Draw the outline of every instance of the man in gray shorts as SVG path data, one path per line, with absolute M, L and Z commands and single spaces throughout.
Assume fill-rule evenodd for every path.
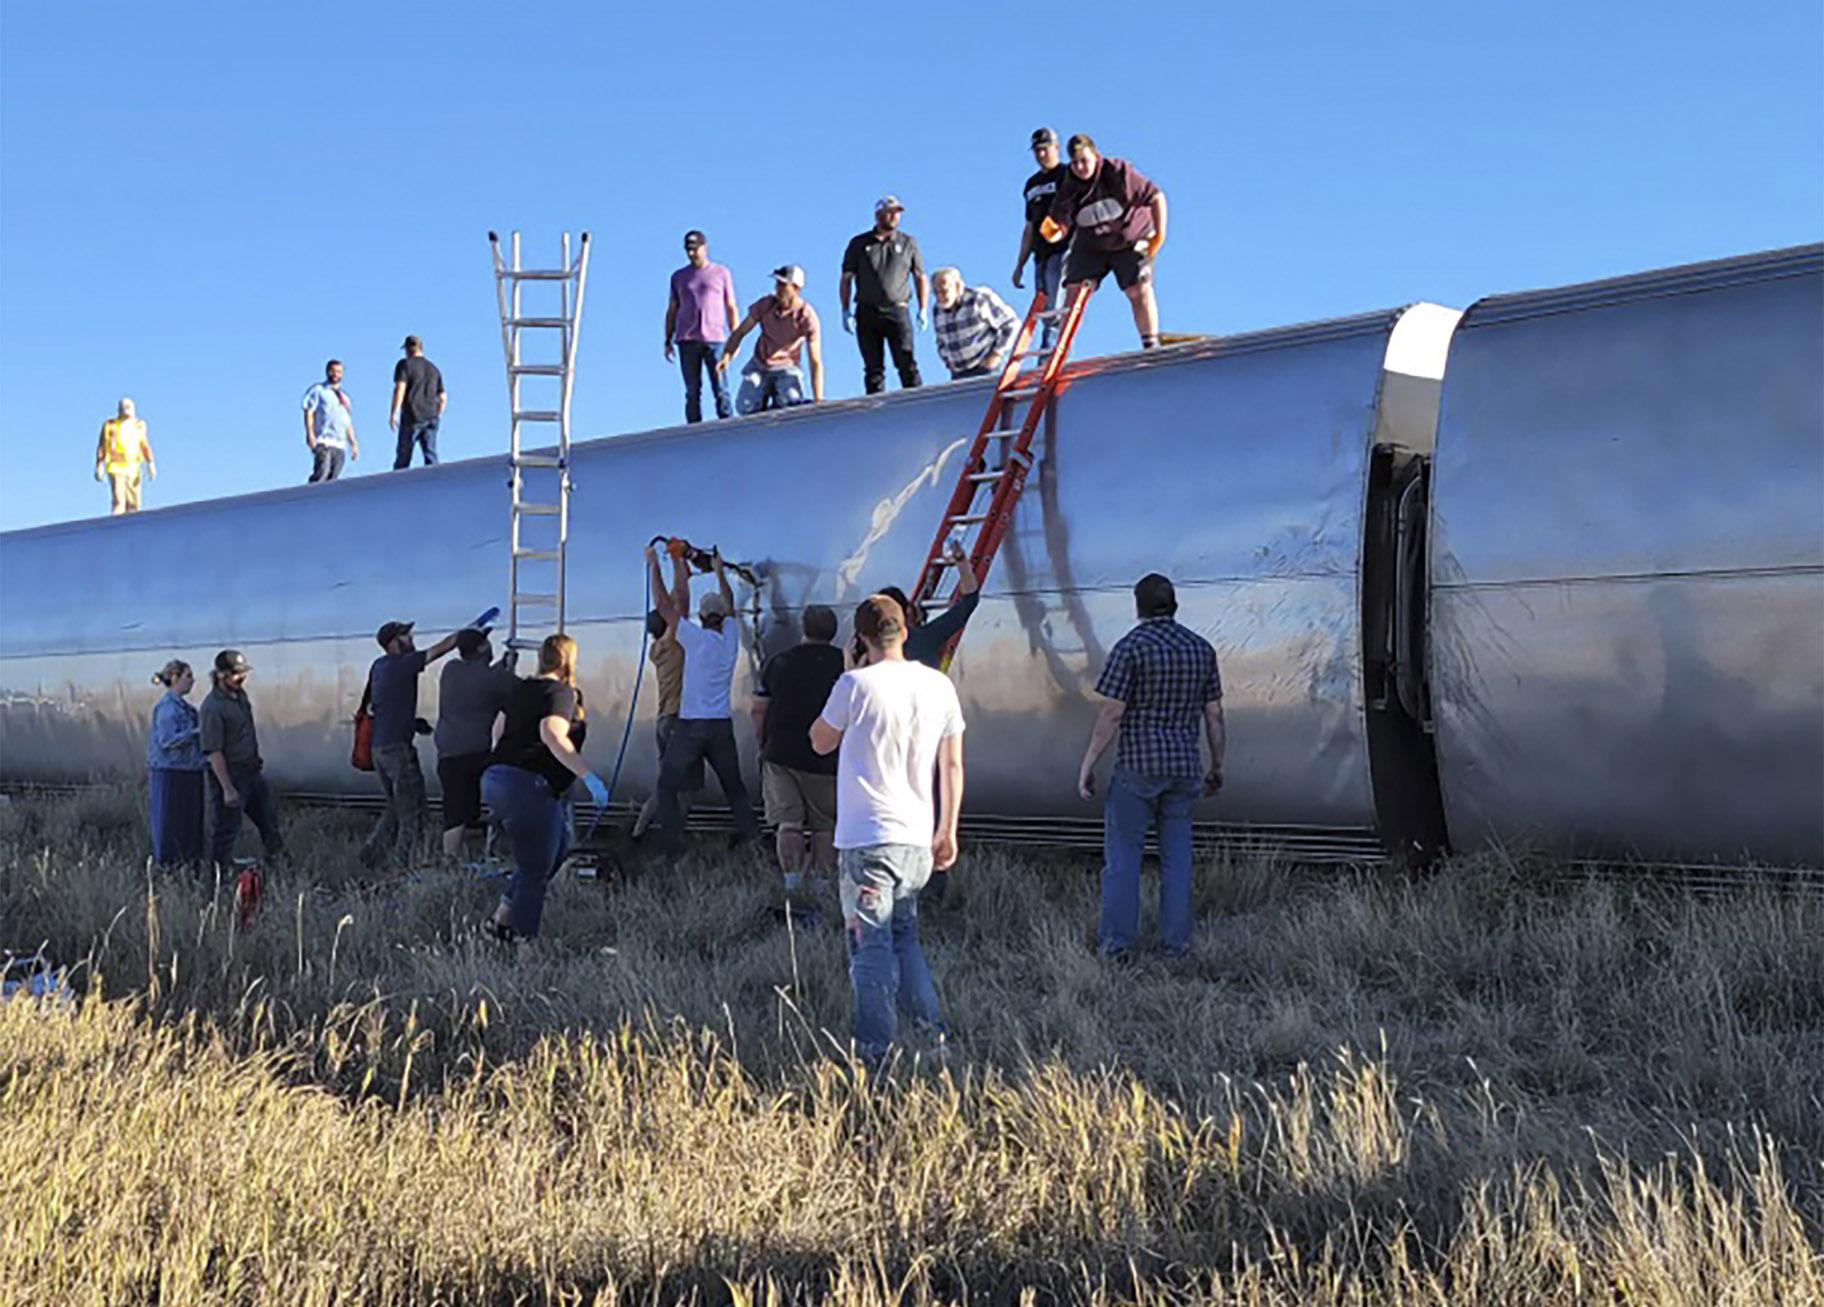
M 813 604 L 802 615 L 802 642 L 770 658 L 760 674 L 750 710 L 762 761 L 762 791 L 767 821 L 776 828 L 775 840 L 788 908 L 795 905 L 806 871 L 833 871 L 837 759 L 814 752 L 808 732 L 845 668 L 842 652 L 833 645 L 838 619 L 830 608 Z

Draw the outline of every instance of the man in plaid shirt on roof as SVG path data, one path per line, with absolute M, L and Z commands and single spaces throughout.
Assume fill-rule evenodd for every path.
M 1191 942 L 1192 807 L 1198 796 L 1215 794 L 1222 787 L 1225 738 L 1220 672 L 1211 643 L 1176 622 L 1176 594 L 1169 578 L 1149 573 L 1134 588 L 1139 623 L 1111 649 L 1095 689 L 1104 699 L 1080 767 L 1079 792 L 1085 800 L 1094 796 L 1096 762 L 1118 734 L 1116 761 L 1105 802 L 1105 850 L 1098 943 L 1104 956 L 1124 957 L 1138 934 L 1140 865 L 1148 827 L 1156 824 L 1161 863 L 1160 912 L 1161 948 L 1171 956 L 1187 954 Z M 1209 746 L 1209 767 L 1204 768 L 1199 727 Z
M 935 273 L 932 283 L 936 301 L 935 328 L 938 353 L 955 381 L 999 372 L 1018 330 L 1021 319 L 988 287 L 966 287 L 958 269 L 946 266 Z

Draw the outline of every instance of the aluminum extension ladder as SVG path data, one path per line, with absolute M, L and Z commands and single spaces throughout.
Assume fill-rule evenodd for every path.
M 951 536 L 974 537 L 962 548 L 982 583 L 1011 524 L 1014 511 L 1031 467 L 1031 447 L 1041 422 L 1062 388 L 1060 376 L 1095 284 L 1086 281 L 1073 288 L 1076 293 L 1066 308 L 1049 310 L 1043 290 L 1037 292 L 1001 373 L 910 599 L 927 618 L 956 600 L 956 590 L 947 601 L 936 596 L 952 563 L 944 554 Z M 1059 324 L 1051 347 L 1031 349 L 1040 324 Z M 960 635 L 944 649 L 941 665 L 947 669 Z M 989 457 L 995 441 L 1005 441 L 991 467 Z M 1028 405 L 1022 417 L 1017 411 L 1021 402 Z
M 510 562 L 507 649 L 538 649 L 544 635 L 565 630 L 566 564 L 570 490 L 570 411 L 590 244 L 589 232 L 582 232 L 576 257 L 572 259 L 570 233 L 562 234 L 560 267 L 553 269 L 526 269 L 521 267 L 520 232 L 510 234 L 510 256 L 503 258 L 499 236 L 489 231 L 510 400 Z M 536 309 L 529 309 L 521 295 L 528 283 L 553 283 L 557 297 L 554 314 L 548 298 Z M 554 360 L 548 348 L 533 350 L 531 362 L 521 348 L 531 342 L 557 342 Z M 535 435 L 556 426 L 555 441 L 548 446 Z M 528 432 L 541 451 L 554 447 L 556 452 L 525 452 Z M 521 391 L 526 379 L 536 379 L 530 388 L 537 393 L 529 400 Z

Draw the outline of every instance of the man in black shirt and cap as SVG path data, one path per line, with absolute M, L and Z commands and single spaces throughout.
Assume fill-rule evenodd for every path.
M 1027 179 L 1023 190 L 1024 217 L 1018 255 L 1011 283 L 1017 289 L 1022 288 L 1025 265 L 1029 257 L 1033 260 L 1035 289 L 1046 294 L 1048 308 L 1058 308 L 1068 237 L 1049 241 L 1039 230 L 1049 213 L 1059 185 L 1067 170 L 1060 157 L 1058 135 L 1047 126 L 1033 132 L 1030 147 L 1038 170 Z M 1042 346 L 1049 349 L 1056 330 L 1056 320 L 1044 323 Z
M 885 383 L 883 346 L 889 348 L 903 389 L 922 385 L 914 353 L 913 329 L 909 309 L 912 288 L 916 287 L 920 329 L 928 327 L 929 285 L 916 239 L 898 229 L 903 207 L 895 195 L 885 195 L 876 202 L 875 227 L 852 238 L 844 252 L 839 289 L 844 328 L 857 336 L 864 366 L 864 383 L 867 394 L 881 393 Z M 851 311 L 852 291 L 857 303 Z
M 416 747 L 418 678 L 429 663 L 437 661 L 456 647 L 458 635 L 450 634 L 426 650 L 416 649 L 411 622 L 387 621 L 375 635 L 384 653 L 371 665 L 364 702 L 372 704 L 372 765 L 382 784 L 385 804 L 380 820 L 363 845 L 360 856 L 364 867 L 379 867 L 394 859 L 408 867 L 422 858 L 427 808 L 425 784 Z
M 199 741 L 209 767 L 207 778 L 212 819 L 211 860 L 224 873 L 231 863 L 243 813 L 254 821 L 269 859 L 284 849 L 273 794 L 264 776 L 252 706 L 244 686 L 252 668 L 240 650 L 224 649 L 215 657 L 212 675 L 213 687 L 199 709 Z
M 398 437 L 394 470 L 404 470 L 410 466 L 415 444 L 423 449 L 423 463 L 430 467 L 438 462 L 436 439 L 441 416 L 447 401 L 440 370 L 423 355 L 422 341 L 415 335 L 407 335 L 402 347 L 406 357 L 395 366 L 390 422 Z

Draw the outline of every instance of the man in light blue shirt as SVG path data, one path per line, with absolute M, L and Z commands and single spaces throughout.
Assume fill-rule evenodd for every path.
M 345 458 L 358 459 L 358 448 L 350 403 L 342 387 L 343 364 L 332 358 L 325 366 L 325 381 L 312 385 L 304 394 L 302 405 L 306 445 L 313 453 L 313 470 L 308 482 L 333 481 L 340 475 Z

